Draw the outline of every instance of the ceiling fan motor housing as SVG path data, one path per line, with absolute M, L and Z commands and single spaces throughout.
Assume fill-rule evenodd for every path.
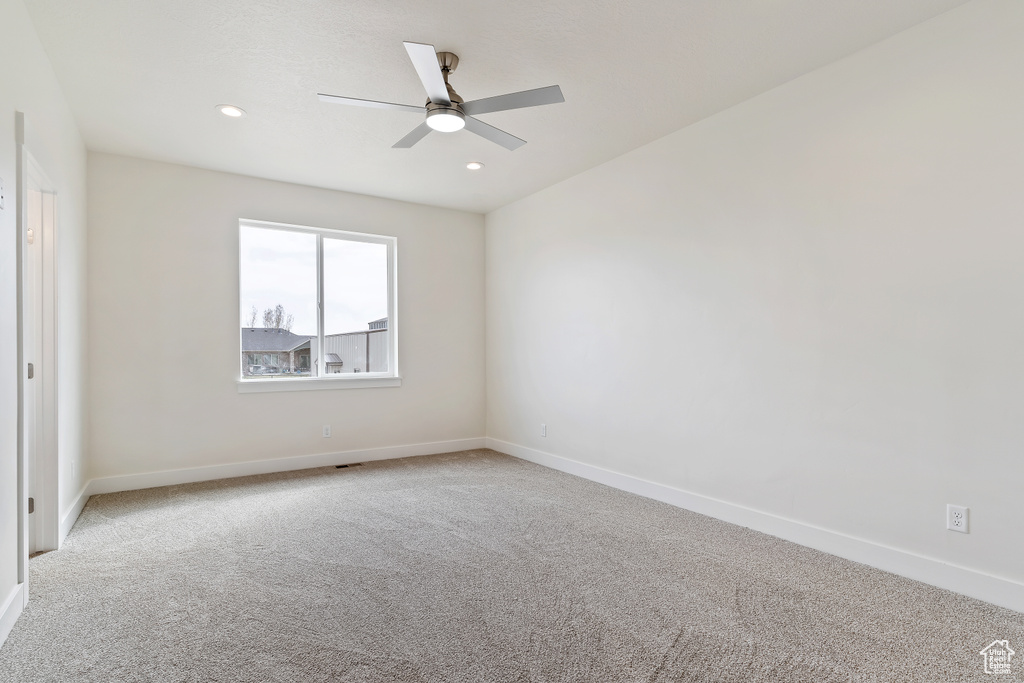
M 437 58 L 451 104 L 437 103 L 427 100 L 426 107 L 427 112 L 426 121 L 428 126 L 440 132 L 452 132 L 462 129 L 465 125 L 465 115 L 460 105 L 465 101 L 457 93 L 448 81 L 448 75 L 457 68 L 459 61 L 458 56 L 450 52 L 437 52 Z

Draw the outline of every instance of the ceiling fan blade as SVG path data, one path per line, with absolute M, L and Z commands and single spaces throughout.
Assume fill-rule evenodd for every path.
M 410 148 L 431 132 L 432 129 L 424 122 L 415 128 L 408 134 L 392 146 L 394 148 Z
M 469 115 L 474 115 L 564 102 L 564 98 L 558 85 L 545 87 L 466 102 L 462 106 L 463 111 Z
M 421 106 L 398 104 L 332 95 L 322 93 L 318 93 L 318 97 L 321 101 L 342 104 L 374 108 L 387 109 L 391 109 L 423 114 L 425 111 L 425 107 Z
M 434 46 L 406 41 L 404 45 L 431 102 L 437 104 L 450 105 L 451 103 L 448 92 L 438 61 L 437 55 Z
M 508 133 L 483 122 L 470 116 L 465 116 L 465 129 L 513 151 L 527 142 Z

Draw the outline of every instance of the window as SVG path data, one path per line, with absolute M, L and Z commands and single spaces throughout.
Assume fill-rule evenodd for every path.
M 354 379 L 358 373 L 361 387 L 368 379 L 397 377 L 397 352 L 394 295 L 396 238 L 248 220 L 241 220 L 239 229 L 241 346 L 241 380 L 293 380 Z

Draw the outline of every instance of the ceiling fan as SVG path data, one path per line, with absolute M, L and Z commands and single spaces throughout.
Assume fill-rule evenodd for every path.
M 426 114 L 426 120 L 396 143 L 393 148 L 410 148 L 432 131 L 451 132 L 465 129 L 511 150 L 519 149 L 526 141 L 479 120 L 475 115 L 521 108 L 565 102 L 560 88 L 556 85 L 465 102 L 448 82 L 449 74 L 455 70 L 459 62 L 458 56 L 450 52 L 436 52 L 432 45 L 404 41 L 405 47 L 429 98 L 425 106 L 397 104 L 317 93 L 321 101 Z

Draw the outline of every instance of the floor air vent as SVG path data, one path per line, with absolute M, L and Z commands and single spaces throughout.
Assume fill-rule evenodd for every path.
M 362 466 L 362 463 L 353 463 L 351 464 L 345 464 L 334 466 L 338 469 L 345 468 Z

